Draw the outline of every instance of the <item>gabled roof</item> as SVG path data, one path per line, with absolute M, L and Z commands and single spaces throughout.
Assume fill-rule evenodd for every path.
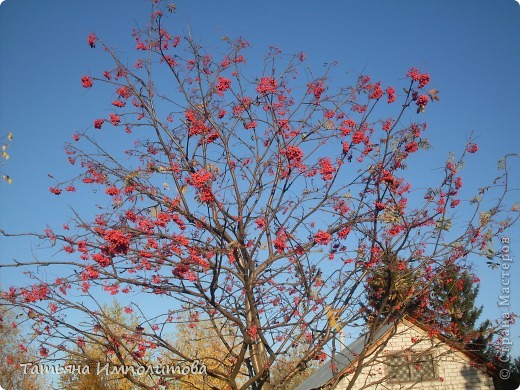
M 368 334 L 365 333 L 334 356 L 335 371 L 340 377 L 344 376 L 348 368 L 365 348 Z M 326 385 L 334 379 L 334 375 L 331 365 L 331 359 L 324 364 L 312 375 L 295 389 L 298 390 L 310 390 L 319 389 Z M 371 348 L 390 338 L 394 333 L 397 328 L 395 323 L 388 323 L 380 328 L 373 337 L 369 345 Z M 483 357 L 464 349 L 464 347 L 441 335 L 436 335 L 435 338 L 467 356 L 473 361 L 480 363 L 487 363 Z M 407 316 L 400 322 L 407 322 L 410 326 L 414 326 L 425 332 L 429 330 L 428 326 L 408 316 Z M 495 370 L 487 368 L 485 371 L 490 375 L 497 377 Z

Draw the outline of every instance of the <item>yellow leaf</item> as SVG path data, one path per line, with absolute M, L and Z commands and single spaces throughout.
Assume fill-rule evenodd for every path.
M 488 224 L 489 223 L 492 216 L 491 213 L 487 212 L 480 212 L 479 220 L 479 224 L 482 226 L 484 226 Z
M 511 209 L 511 211 L 518 212 L 520 208 L 518 202 L 515 202 Z
M 327 311 L 326 315 L 331 328 L 333 328 L 337 331 L 341 331 L 341 324 L 338 323 L 338 317 L 337 313 L 338 311 L 337 309 L 333 309 L 329 306 L 327 306 L 326 309 Z
M 11 141 L 12 141 L 13 137 L 11 132 L 9 132 L 7 136 L 8 140 Z
M 439 91 L 435 89 L 430 89 L 428 93 L 432 101 L 438 101 L 441 99 L 438 97 L 438 93 Z
M 327 120 L 327 122 L 326 120 L 324 124 L 323 122 L 323 127 L 328 130 L 331 130 L 335 125 L 333 121 L 329 120 Z

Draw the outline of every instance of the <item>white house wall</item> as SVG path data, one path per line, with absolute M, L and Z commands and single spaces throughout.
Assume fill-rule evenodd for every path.
M 493 379 L 483 370 L 472 365 L 470 358 L 463 353 L 454 350 L 438 339 L 429 337 L 422 329 L 406 321 L 398 325 L 397 332 L 391 337 L 378 357 L 372 357 L 364 362 L 362 370 L 352 390 L 387 390 L 415 389 L 424 390 L 494 390 Z M 383 362 L 386 356 L 396 353 L 401 353 L 405 351 L 415 353 L 425 351 L 430 351 L 434 357 L 437 379 L 415 383 L 389 383 L 387 367 Z M 352 373 L 339 383 L 337 390 L 346 390 Z

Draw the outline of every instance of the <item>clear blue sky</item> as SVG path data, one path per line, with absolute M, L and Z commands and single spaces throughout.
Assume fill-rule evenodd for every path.
M 431 74 L 433 86 L 440 90 L 441 102 L 431 107 L 425 117 L 429 124 L 428 133 L 434 147 L 433 158 L 438 157 L 438 166 L 442 165 L 449 151 L 460 151 L 470 133 L 474 131 L 481 149 L 464 170 L 465 183 L 475 186 L 494 177 L 497 159 L 509 152 L 520 152 L 520 5 L 513 0 L 366 1 L 218 1 L 185 0 L 177 2 L 177 15 L 170 30 L 182 33 L 190 26 L 193 36 L 209 47 L 216 46 L 221 36 L 242 36 L 253 44 L 249 61 L 260 60 L 269 45 L 277 46 L 288 52 L 305 52 L 312 67 L 319 73 L 325 62 L 339 61 L 335 77 L 364 72 L 386 83 L 399 84 L 408 68 L 414 66 Z M 65 179 L 73 174 L 63 152 L 63 144 L 77 130 L 83 130 L 108 109 L 108 95 L 81 88 L 81 75 L 99 72 L 107 59 L 100 50 L 91 50 L 87 44 L 87 36 L 92 30 L 111 46 L 120 48 L 120 55 L 132 64 L 134 42 L 130 35 L 131 28 L 146 25 L 149 6 L 145 0 L 6 0 L 0 7 L 0 133 L 14 132 L 14 139 L 10 151 L 12 156 L 4 170 L 13 177 L 13 184 L 0 186 L 0 226 L 11 231 L 41 231 L 46 225 L 61 226 L 72 207 L 93 211 L 94 201 L 80 195 L 57 198 L 47 190 L 53 183 L 48 174 Z M 485 306 L 484 317 L 496 317 L 501 313 L 496 304 L 500 289 L 500 273 L 481 266 L 477 269 L 482 281 L 479 302 Z M 5 262 L 13 258 L 26 259 L 38 253 L 36 240 L 26 239 L 8 240 L 0 238 L 0 261 Z M 517 255 L 520 251 L 520 231 L 518 227 L 509 233 L 516 262 L 512 266 L 512 310 L 520 314 L 520 266 Z M 1 271 L 0 282 L 4 288 L 17 279 L 17 273 Z M 520 188 L 520 162 L 516 160 L 513 187 Z M 515 352 L 520 355 L 520 339 L 516 338 Z M 431 164 L 422 174 L 423 179 L 430 174 Z M 474 263 L 485 261 L 475 258 Z

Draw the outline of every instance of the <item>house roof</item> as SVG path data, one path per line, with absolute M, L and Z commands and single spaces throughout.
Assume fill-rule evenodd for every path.
M 366 344 L 366 334 L 363 335 L 335 355 L 334 359 L 334 363 L 336 367 L 336 372 L 343 372 L 356 358 L 364 349 Z M 331 359 L 324 364 L 312 375 L 305 381 L 296 388 L 296 390 L 306 390 L 319 389 L 333 379 L 333 372 L 331 366 Z M 373 339 L 373 343 L 377 342 L 386 333 L 396 325 L 393 324 L 387 324 L 379 329 L 376 333 Z
M 365 348 L 367 340 L 367 333 L 365 333 L 334 356 L 335 372 L 342 377 L 347 369 Z M 311 376 L 296 388 L 296 390 L 311 390 L 320 389 L 334 379 L 331 360 L 329 360 L 324 364 Z M 435 335 L 436 338 L 469 357 L 473 361 L 480 363 L 486 363 L 485 359 L 477 354 L 464 350 L 463 346 L 457 344 L 442 335 Z M 382 340 L 386 339 L 393 335 L 393 332 L 396 328 L 396 323 L 388 323 L 380 328 L 375 334 L 370 343 L 370 347 L 374 346 Z M 415 326 L 428 333 L 427 326 L 408 316 L 401 321 L 408 322 L 411 326 Z M 494 377 L 498 376 L 495 370 L 487 368 L 486 372 Z

